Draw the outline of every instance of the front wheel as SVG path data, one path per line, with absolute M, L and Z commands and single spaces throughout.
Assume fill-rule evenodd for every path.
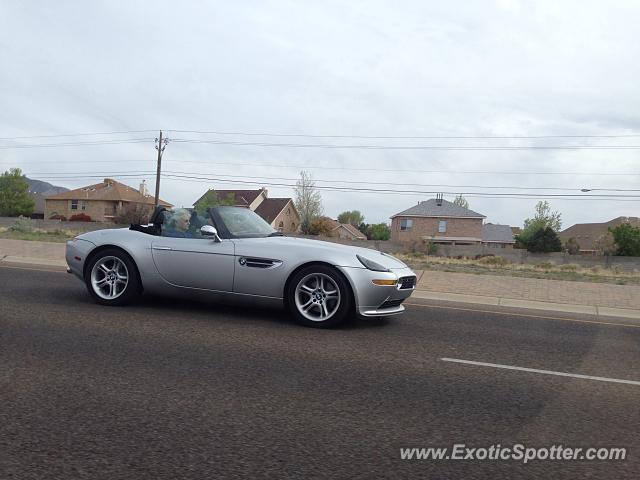
M 294 317 L 298 322 L 306 326 L 321 328 L 327 328 L 335 326 L 343 322 L 352 311 L 352 298 L 350 288 L 345 278 L 333 268 L 322 265 L 313 265 L 299 271 L 292 279 L 287 297 L 288 306 Z
M 140 280 L 134 264 L 128 255 L 118 249 L 108 249 L 99 253 L 92 258 L 86 270 L 85 282 L 90 295 L 99 303 L 105 305 L 122 305 L 131 301 L 140 291 Z

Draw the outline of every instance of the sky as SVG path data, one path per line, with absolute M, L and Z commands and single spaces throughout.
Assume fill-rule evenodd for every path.
M 340 186 L 340 190 L 321 189 L 325 213 L 335 218 L 341 211 L 359 209 L 369 223 L 388 222 L 390 216 L 440 192 L 449 200 L 463 192 L 473 210 L 487 216 L 486 222 L 516 225 L 533 216 L 536 203 L 543 198 L 562 214 L 563 224 L 606 221 L 617 216 L 640 216 L 640 149 L 618 147 L 640 147 L 640 44 L 636 26 L 640 24 L 640 1 L 552 1 L 306 1 L 154 1 L 0 1 L 0 171 L 19 166 L 29 177 L 74 189 L 111 177 L 136 187 L 144 178 L 153 192 L 157 157 L 154 142 L 161 128 L 169 139 L 163 157 L 161 184 L 161 197 L 175 205 L 189 206 L 209 188 L 220 189 L 266 187 L 272 197 L 290 197 L 301 170 L 310 171 L 319 187 Z M 596 193 L 628 197 L 589 198 Z

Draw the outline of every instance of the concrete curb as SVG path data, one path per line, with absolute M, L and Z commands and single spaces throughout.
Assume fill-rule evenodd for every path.
M 412 298 L 459 303 L 464 303 L 518 308 L 580 314 L 586 314 L 601 317 L 615 317 L 640 320 L 640 310 L 586 305 L 580 305 L 535 301 L 499 297 L 450 293 L 430 292 L 417 289 L 412 293 Z

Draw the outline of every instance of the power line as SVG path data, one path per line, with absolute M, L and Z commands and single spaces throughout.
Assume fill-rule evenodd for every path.
M 172 159 L 169 161 L 177 163 L 203 165 L 244 166 L 270 168 L 284 168 L 300 170 L 313 170 L 317 169 L 326 170 L 355 171 L 363 171 L 382 172 L 414 174 L 419 173 L 456 175 L 457 174 L 478 174 L 501 175 L 560 175 L 583 176 L 640 176 L 640 171 L 636 172 L 604 172 L 600 171 L 592 173 L 576 171 L 572 172 L 509 171 L 449 170 L 429 170 L 415 169 L 411 170 L 392 168 L 394 169 L 366 168 L 318 166 L 312 165 L 270 164 L 235 162 L 218 162 Z M 117 159 L 115 160 L 94 160 L 90 163 L 107 163 L 111 164 L 118 163 L 148 162 L 148 160 L 136 159 Z M 64 164 L 78 163 L 87 164 L 86 160 L 79 161 L 68 161 Z M 50 161 L 45 161 L 39 162 L 28 162 L 28 164 L 50 164 Z M 0 163 L 7 164 L 12 164 L 16 162 L 5 160 L 0 160 Z
M 399 182 L 352 181 L 344 180 L 314 179 L 314 182 L 326 183 L 378 185 L 387 186 L 409 186 L 443 188 L 474 188 L 502 190 L 520 190 L 525 191 L 529 190 L 544 191 L 604 191 L 627 192 L 640 192 L 640 189 L 630 189 L 595 187 L 586 188 L 574 187 L 536 187 L 514 186 L 476 185 L 427 184 Z M 88 178 L 83 174 L 96 174 L 92 176 L 109 176 L 126 175 L 131 176 L 152 174 L 154 172 L 147 170 L 135 170 L 115 173 L 111 172 L 79 172 L 71 176 L 67 174 L 48 172 L 33 172 L 29 175 L 46 175 L 50 178 L 54 178 L 58 175 L 65 179 L 74 178 Z M 297 178 L 264 176 L 258 177 L 254 175 L 235 175 L 214 173 L 215 177 L 249 179 L 256 179 L 260 181 L 280 180 L 297 182 Z M 174 174 L 189 177 L 193 174 L 189 172 L 165 170 L 165 174 Z
M 55 134 L 49 135 L 35 135 L 27 136 L 5 137 L 0 137 L 0 141 L 10 140 L 36 139 L 37 138 L 59 138 L 70 137 L 93 136 L 98 136 L 111 135 L 122 134 L 145 133 L 150 133 L 158 130 L 130 130 L 128 131 L 100 132 L 86 133 Z
M 593 135 L 523 135 L 505 136 L 491 135 L 447 136 L 380 136 L 358 135 L 326 135 L 304 134 L 273 133 L 257 132 L 244 132 L 238 131 L 234 132 L 222 131 L 182 130 L 167 130 L 167 132 L 180 133 L 206 134 L 221 135 L 250 136 L 281 137 L 310 138 L 338 138 L 361 139 L 393 139 L 408 140 L 431 139 L 534 139 L 557 138 L 633 138 L 640 137 L 640 134 Z
M 501 194 L 481 192 L 434 191 L 376 189 L 368 189 L 327 186 L 316 186 L 317 189 L 341 193 L 376 194 L 389 195 L 431 195 L 439 193 L 450 195 L 456 195 L 461 194 L 468 198 L 508 199 L 513 200 L 538 200 L 543 199 L 584 201 L 631 202 L 640 202 L 640 196 L 632 195 L 615 195 L 597 194 L 593 195 L 565 194 L 546 194 L 542 195 L 510 193 Z M 213 182 L 274 187 L 286 187 L 295 188 L 295 185 L 279 183 L 268 183 L 257 181 L 244 181 L 216 178 L 168 174 L 164 176 L 165 180 L 171 180 L 183 182 Z M 66 177 L 43 177 L 47 180 L 80 179 L 100 178 L 104 175 L 75 175 Z M 115 178 L 153 178 L 153 174 L 118 174 L 109 176 Z
M 61 147 L 87 146 L 106 145 L 126 144 L 145 143 L 154 141 L 153 139 L 145 138 L 139 138 L 137 139 L 109 140 L 99 141 L 77 142 L 42 144 L 33 144 L 11 145 L 0 145 L 0 149 L 21 149 L 38 148 Z
M 593 145 L 547 146 L 490 146 L 484 147 L 420 145 L 409 146 L 393 145 L 358 145 L 316 144 L 285 143 L 249 142 L 210 140 L 179 139 L 173 139 L 174 142 L 179 143 L 201 144 L 235 146 L 273 147 L 288 148 L 310 148 L 333 149 L 370 150 L 419 150 L 442 151 L 514 151 L 531 150 L 536 151 L 559 150 L 636 150 L 640 149 L 640 145 L 629 145 L 619 146 L 611 145 L 597 146 Z

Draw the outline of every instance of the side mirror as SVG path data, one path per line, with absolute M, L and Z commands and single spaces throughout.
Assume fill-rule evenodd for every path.
M 208 237 L 214 237 L 215 242 L 220 242 L 220 238 L 218 235 L 216 228 L 210 225 L 205 225 L 201 227 L 200 231 L 203 236 Z

